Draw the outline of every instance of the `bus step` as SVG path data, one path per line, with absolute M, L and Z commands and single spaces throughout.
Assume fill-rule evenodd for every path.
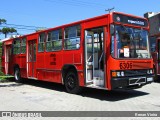
M 93 81 L 87 81 L 86 85 L 89 86 L 87 85 L 92 85 L 93 83 Z
M 28 77 L 28 79 L 39 80 L 37 78 L 33 77 Z

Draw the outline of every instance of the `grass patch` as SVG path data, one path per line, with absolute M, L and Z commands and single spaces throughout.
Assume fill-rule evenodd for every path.
M 0 76 L 0 82 L 8 82 L 15 77 L 11 76 Z
M 0 71 L 0 77 L 3 76 L 5 76 L 4 73 Z

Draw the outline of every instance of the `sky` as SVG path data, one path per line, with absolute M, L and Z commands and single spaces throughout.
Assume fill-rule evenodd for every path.
M 115 7 L 113 11 L 122 12 L 139 16 L 143 17 L 144 13 L 149 12 L 160 12 L 160 4 L 159 0 L 137 0 L 133 1 L 129 0 L 2 0 L 0 3 L 0 19 L 6 19 L 8 24 L 14 24 L 14 27 L 25 28 L 26 29 L 17 29 L 18 34 L 26 34 L 34 32 L 34 30 L 28 30 L 30 29 L 34 29 L 36 28 L 32 26 L 41 27 L 45 27 L 50 28 L 69 23 L 74 22 L 101 15 L 108 13 L 106 9 Z M 4 34 L 0 34 L 0 39 L 4 38 Z M 2 27 L 2 25 L 0 25 L 0 30 Z M 22 26 L 18 25 L 23 25 L 23 27 Z M 11 27 L 11 25 L 10 26 L 7 27 Z M 31 26 L 29 27 L 26 26 Z

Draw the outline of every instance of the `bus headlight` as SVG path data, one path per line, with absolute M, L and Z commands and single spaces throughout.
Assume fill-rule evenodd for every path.
M 117 76 L 120 77 L 121 75 L 121 73 L 119 72 L 117 72 Z
M 151 69 L 149 70 L 147 70 L 147 74 L 153 74 L 153 70 Z
M 120 77 L 124 76 L 124 71 L 116 71 L 118 72 L 114 71 L 112 73 L 112 77 Z
M 122 71 L 121 74 L 121 76 L 124 76 L 124 71 Z

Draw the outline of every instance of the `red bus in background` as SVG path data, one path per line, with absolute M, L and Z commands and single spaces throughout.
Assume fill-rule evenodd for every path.
M 154 63 L 155 78 L 155 81 L 159 81 L 159 78 L 158 80 L 160 73 L 160 34 L 158 34 L 150 36 L 150 41 L 151 51 Z
M 54 82 L 64 84 L 67 92 L 72 93 L 79 93 L 82 87 L 91 87 L 93 88 L 110 90 L 122 88 L 122 89 L 129 88 L 138 88 L 142 86 L 152 82 L 154 74 L 153 71 L 153 61 L 150 54 L 150 50 L 149 46 L 148 35 L 149 28 L 148 21 L 144 18 L 117 12 L 113 12 L 108 14 L 68 24 L 53 28 L 23 36 L 7 40 L 3 42 L 2 70 L 5 74 L 9 74 L 14 75 L 17 82 L 21 82 L 24 78 Z

